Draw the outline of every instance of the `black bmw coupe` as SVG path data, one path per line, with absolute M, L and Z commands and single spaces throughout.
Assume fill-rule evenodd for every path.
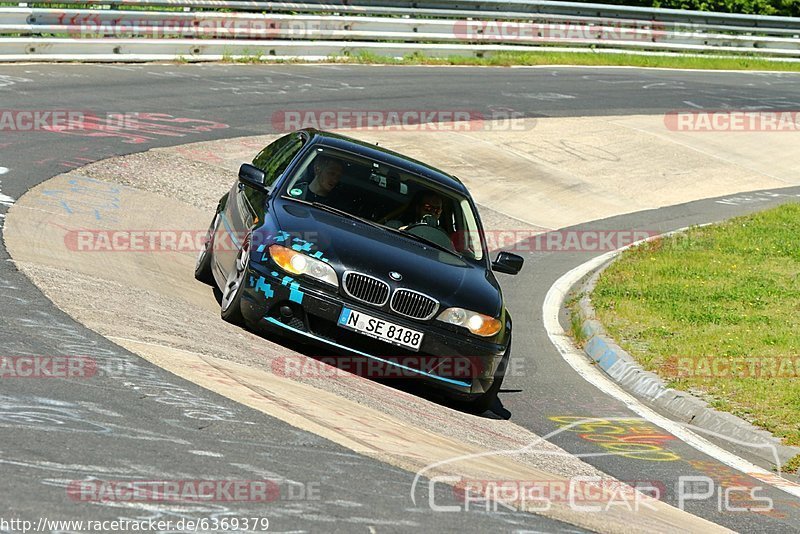
M 512 322 L 494 273 L 518 274 L 524 259 L 503 251 L 491 262 L 478 213 L 466 187 L 455 177 L 394 152 L 344 136 L 308 129 L 285 135 L 262 150 L 250 164 L 241 165 L 238 182 L 221 198 L 196 265 L 195 278 L 220 289 L 222 319 L 253 328 L 279 331 L 328 348 L 337 353 L 360 357 L 444 388 L 450 396 L 469 403 L 475 411 L 484 411 L 495 401 L 510 358 Z

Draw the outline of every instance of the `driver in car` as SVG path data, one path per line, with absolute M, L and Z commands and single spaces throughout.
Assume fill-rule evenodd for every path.
M 400 228 L 402 231 L 414 224 L 425 223 L 431 226 L 438 226 L 440 216 L 442 212 L 443 204 L 443 200 L 438 194 L 431 192 L 427 192 L 418 198 L 414 208 L 414 219 L 411 223 Z

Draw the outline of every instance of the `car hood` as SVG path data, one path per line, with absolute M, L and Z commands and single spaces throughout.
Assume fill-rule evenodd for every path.
M 492 273 L 485 268 L 423 243 L 365 223 L 309 206 L 286 201 L 274 203 L 273 214 L 280 230 L 302 240 L 293 243 L 307 242 L 306 249 L 311 255 L 319 251 L 341 277 L 345 270 L 353 270 L 384 280 L 393 288 L 402 287 L 422 292 L 440 301 L 442 308 L 456 306 L 493 316 L 499 316 L 503 304 L 500 289 Z M 395 282 L 389 276 L 390 271 L 400 273 L 403 279 Z

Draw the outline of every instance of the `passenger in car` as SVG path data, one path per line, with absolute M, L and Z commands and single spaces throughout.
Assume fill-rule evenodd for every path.
M 309 181 L 301 181 L 293 185 L 293 189 L 298 189 L 302 192 L 293 196 L 311 202 L 316 202 L 327 203 L 333 196 L 332 194 L 339 183 L 344 170 L 344 165 L 340 160 L 326 156 L 319 156 L 314 160 L 313 167 L 313 178 Z
M 294 184 L 290 193 L 292 197 L 302 199 L 311 202 L 317 202 L 355 215 L 359 215 L 358 211 L 360 202 L 359 197 L 354 188 L 341 183 L 344 172 L 348 167 L 339 159 L 326 156 L 318 156 L 315 160 L 309 172 L 310 176 Z

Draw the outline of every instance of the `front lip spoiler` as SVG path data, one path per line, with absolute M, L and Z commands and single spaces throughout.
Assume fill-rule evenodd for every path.
M 338 348 L 384 363 L 412 372 L 425 377 L 450 384 L 468 388 L 472 385 L 470 382 L 465 382 L 432 374 L 384 359 L 337 343 L 310 333 L 292 327 L 283 323 L 272 317 L 265 317 L 264 320 L 270 323 L 325 344 Z

